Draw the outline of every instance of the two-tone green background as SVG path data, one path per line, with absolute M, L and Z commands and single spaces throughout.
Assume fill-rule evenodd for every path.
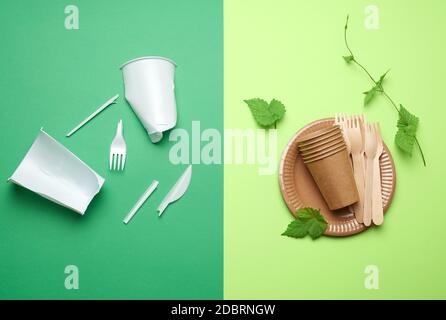
M 2 47 L 0 51 L 1 133 L 2 162 L 0 176 L 7 180 L 42 126 L 106 179 L 104 187 L 83 217 L 11 184 L 0 184 L 0 298 L 158 298 L 227 299 L 246 298 L 296 299 L 311 298 L 446 298 L 445 217 L 443 206 L 446 152 L 443 147 L 443 76 L 446 70 L 444 43 L 446 5 L 442 0 L 340 1 L 265 0 L 117 1 L 4 1 L 0 13 Z M 278 126 L 277 160 L 291 135 L 308 122 L 340 112 L 363 113 L 372 121 L 379 121 L 397 166 L 397 191 L 383 226 L 350 238 L 292 239 L 279 236 L 292 219 L 281 197 L 277 174 L 259 177 L 257 165 L 194 165 L 191 187 L 183 198 L 168 209 L 160 220 L 156 215 L 156 206 L 185 167 L 169 164 L 168 152 L 172 143 L 165 139 L 160 145 L 153 145 L 123 97 L 124 90 L 119 65 L 130 59 L 146 55 L 164 55 L 177 61 L 176 90 L 178 106 L 178 127 L 190 129 L 192 120 L 200 120 L 203 129 L 257 128 L 243 100 L 255 97 L 280 99 L 287 107 L 285 118 Z M 350 16 L 350 43 L 357 56 L 376 76 L 391 68 L 385 85 L 388 92 L 420 118 L 419 138 L 426 154 L 428 164 L 425 169 L 417 152 L 410 159 L 395 148 L 393 140 L 397 115 L 388 102 L 379 97 L 366 108 L 362 107 L 362 92 L 370 88 L 370 82 L 359 69 L 344 63 L 343 25 L 348 12 Z M 129 151 L 126 171 L 122 174 L 107 171 L 107 152 L 117 121 L 122 117 Z M 70 139 L 63 136 L 74 124 L 115 93 L 121 93 L 121 100 Z M 160 187 L 128 226 L 122 225 L 122 218 L 153 178 L 160 180 Z M 70 4 L 78 5 L 80 12 L 80 30 L 64 29 L 64 7 Z M 64 268 L 70 264 L 78 265 L 80 272 L 80 290 L 66 290 Z M 365 7 L 371 4 L 379 7 L 380 25 L 379 30 L 367 30 L 364 25 Z M 379 290 L 367 290 L 364 285 L 366 265 L 377 265 L 379 272 Z

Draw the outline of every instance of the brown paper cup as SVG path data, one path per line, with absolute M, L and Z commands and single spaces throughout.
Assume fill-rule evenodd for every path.
M 323 150 L 314 151 L 313 153 L 305 154 L 301 154 L 302 157 L 304 161 L 307 161 L 313 159 L 318 158 L 322 156 L 326 155 L 333 152 L 339 151 L 345 148 L 346 148 L 346 146 L 344 142 L 340 142 L 342 143 L 339 143 L 330 147 L 322 149 Z
M 340 128 L 340 126 L 336 125 L 333 126 L 324 128 L 308 134 L 299 139 L 298 144 L 301 145 L 310 143 L 319 140 L 319 138 L 323 138 L 332 134 L 339 133 L 337 132 L 342 132 Z
M 328 206 L 332 210 L 336 210 L 350 205 L 358 201 L 359 199 L 358 193 L 353 175 L 352 167 L 350 163 L 348 154 L 345 148 L 343 150 L 322 158 L 308 162 L 305 162 L 305 164 L 311 174 L 317 185 Z
M 335 146 L 344 145 L 345 145 L 345 141 L 342 137 L 337 139 L 311 148 L 303 149 L 299 149 L 300 154 L 303 156 L 311 155 L 320 152 L 322 152 Z
M 313 162 L 317 160 L 320 160 L 327 157 L 332 155 L 345 149 L 346 149 L 346 146 L 342 147 L 340 147 L 331 151 L 328 151 L 325 153 L 314 156 L 308 157 L 304 159 L 303 158 L 304 163 Z
M 306 144 L 298 147 L 301 154 L 302 153 L 309 152 L 312 150 L 319 148 L 323 146 L 330 145 L 334 143 L 336 143 L 340 141 L 344 141 L 344 139 L 342 135 L 335 135 L 335 136 L 327 138 L 316 143 L 314 143 L 307 145 Z
M 330 132 L 329 134 L 325 135 L 312 139 L 308 141 L 302 141 L 298 143 L 298 146 L 299 148 L 310 147 L 314 145 L 322 143 L 324 141 L 342 136 L 342 133 L 343 132 L 335 130 L 337 131 Z

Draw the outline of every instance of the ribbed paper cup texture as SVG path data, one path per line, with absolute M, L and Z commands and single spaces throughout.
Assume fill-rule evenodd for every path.
M 306 157 L 301 159 L 305 162 L 303 163 L 311 162 L 322 159 L 340 151 L 346 149 L 346 146 L 340 146 L 340 147 L 333 149 L 317 155 L 311 156 Z
M 307 145 L 308 144 L 304 144 L 300 146 L 298 146 L 300 152 L 303 153 L 313 150 L 320 147 L 321 146 L 335 142 L 344 140 L 344 136 L 343 138 L 342 134 L 337 134 L 330 137 L 328 137 L 317 142 L 312 143 Z
M 336 144 L 329 147 L 306 154 L 301 154 L 302 157 L 304 161 L 305 161 L 319 157 L 327 154 L 334 151 L 338 151 L 341 150 L 346 147 L 345 143 L 343 141 L 341 142 Z
M 345 145 L 345 142 L 343 138 L 341 137 L 338 138 L 338 139 L 324 143 L 314 147 L 305 149 L 299 149 L 299 151 L 302 156 L 311 155 L 319 152 L 323 152 L 325 150 L 333 147 L 334 146 L 341 144 Z
M 305 162 L 305 164 L 312 176 L 318 187 L 328 206 L 332 210 L 336 210 L 351 205 L 359 200 L 358 192 L 353 175 L 352 167 L 346 149 L 343 150 L 317 160 L 309 162 Z
M 313 145 L 318 145 L 330 139 L 340 138 L 338 137 L 342 136 L 342 132 L 337 130 L 335 130 L 325 135 L 312 139 L 308 141 L 302 141 L 298 143 L 298 147 L 301 148 L 309 148 L 315 146 Z
M 318 141 L 321 139 L 325 139 L 325 138 L 342 131 L 338 125 L 334 125 L 334 126 L 324 128 L 313 132 L 306 135 L 299 139 L 298 144 L 299 145 L 303 145 Z

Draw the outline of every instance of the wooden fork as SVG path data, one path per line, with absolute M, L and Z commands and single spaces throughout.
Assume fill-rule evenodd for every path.
M 348 127 L 347 122 L 350 117 L 347 114 L 343 113 L 337 113 L 335 116 L 335 125 L 339 125 L 341 128 L 344 140 L 346 145 L 346 149 L 349 156 L 350 163 L 352 166 L 350 155 L 351 157 L 351 147 L 348 135 Z M 348 207 L 348 212 L 353 213 L 355 212 L 353 204 Z
M 373 186 L 374 176 L 375 172 L 374 167 L 374 162 L 377 154 L 378 144 L 376 139 L 374 126 L 370 124 L 365 124 L 365 146 L 366 168 L 365 190 L 364 195 L 364 225 L 369 226 L 371 225 L 372 217 L 372 208 Z
M 342 113 L 339 113 L 335 115 L 335 124 L 340 126 L 342 131 L 343 135 L 346 145 L 348 154 L 350 154 L 351 150 L 350 142 L 347 133 L 347 129 L 348 131 L 347 124 L 347 119 L 349 118 L 346 114 Z
M 356 118 L 350 117 L 347 121 L 348 130 L 347 130 L 351 148 L 351 153 L 353 161 L 353 168 L 354 176 L 359 196 L 359 200 L 354 206 L 355 217 L 359 223 L 362 223 L 364 218 L 364 170 L 362 158 L 363 158 L 364 150 L 359 122 Z
M 366 119 L 364 115 L 362 114 L 356 116 L 355 117 L 359 123 L 361 131 L 361 134 L 363 146 L 365 145 L 365 129 Z M 364 169 L 364 178 L 366 173 L 365 159 L 363 156 L 361 159 L 362 165 Z

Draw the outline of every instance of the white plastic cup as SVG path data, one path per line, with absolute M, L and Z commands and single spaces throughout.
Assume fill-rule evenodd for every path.
M 176 103 L 174 91 L 174 77 L 176 65 L 172 60 L 163 57 L 151 56 L 130 60 L 121 66 L 123 73 L 125 88 L 125 97 L 131 106 L 148 133 L 150 138 L 153 143 L 159 142 L 163 136 L 163 132 L 175 127 L 177 118 Z
M 41 129 L 33 144 L 20 164 L 13 174 L 8 180 L 28 189 L 54 202 L 73 210 L 82 215 L 84 214 L 89 204 L 93 198 L 100 190 L 105 180 L 95 172 L 76 156 L 61 144 Z

